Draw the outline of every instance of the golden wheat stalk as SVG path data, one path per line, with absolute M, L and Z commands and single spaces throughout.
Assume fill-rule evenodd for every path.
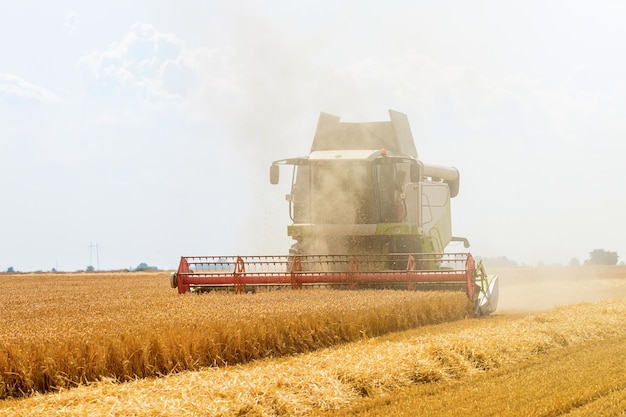
M 212 366 L 242 363 L 258 359 L 311 351 L 324 347 L 424 325 L 463 318 L 467 313 L 467 299 L 462 293 L 425 293 L 394 291 L 337 291 L 327 290 L 279 291 L 242 295 L 227 293 L 179 296 L 167 286 L 167 274 L 62 274 L 21 276 L 1 281 L 0 287 L 8 303 L 0 322 L 0 398 L 67 388 L 108 378 L 121 382 Z

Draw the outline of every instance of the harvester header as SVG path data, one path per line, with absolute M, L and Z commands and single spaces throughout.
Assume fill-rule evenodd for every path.
M 181 293 L 225 288 L 240 292 L 266 287 L 285 286 L 295 288 L 312 285 L 351 288 L 451 289 L 465 291 L 477 315 L 489 314 L 497 309 L 498 281 L 496 276 L 486 274 L 483 266 L 468 253 L 447 253 L 446 248 L 451 241 L 458 241 L 469 247 L 468 239 L 452 235 L 450 200 L 459 193 L 460 176 L 457 168 L 425 163 L 419 159 L 406 115 L 390 110 L 390 120 L 381 122 L 341 122 L 339 117 L 321 113 L 309 155 L 273 161 L 270 167 L 270 184 L 279 184 L 280 166 L 292 166 L 290 191 L 286 197 L 291 224 L 287 225 L 287 233 L 294 241 L 288 253 L 282 256 L 224 257 L 182 257 L 178 271 L 172 274 L 171 285 Z

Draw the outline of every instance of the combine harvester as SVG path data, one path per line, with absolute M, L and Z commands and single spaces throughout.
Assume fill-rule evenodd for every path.
M 465 291 L 476 315 L 487 315 L 496 310 L 498 295 L 498 280 L 496 275 L 487 275 L 481 263 L 476 263 L 470 253 L 445 253 L 446 246 L 453 241 L 463 242 L 465 247 L 469 247 L 468 239 L 452 236 L 450 199 L 459 193 L 459 173 L 455 168 L 429 164 L 419 160 L 406 115 L 390 110 L 390 122 L 341 123 L 339 117 L 321 113 L 310 154 L 306 156 L 275 161 L 270 168 L 270 183 L 279 183 L 279 166 L 292 165 L 291 191 L 286 197 L 292 222 L 287 232 L 295 241 L 288 254 L 283 256 L 182 256 L 177 272 L 171 274 L 171 286 L 181 293 L 219 289 L 231 289 L 238 293 L 255 290 L 259 287 L 290 286 L 297 289 L 307 286 L 323 286 L 349 288 L 447 289 Z

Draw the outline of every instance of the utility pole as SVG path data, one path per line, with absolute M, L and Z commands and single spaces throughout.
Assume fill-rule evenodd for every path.
M 97 263 L 96 270 L 99 270 L 99 248 L 97 242 L 94 246 L 93 242 L 90 242 L 89 248 L 90 250 L 90 258 L 89 265 L 92 266 L 92 256 L 93 250 L 95 247 L 96 255 L 96 259 Z

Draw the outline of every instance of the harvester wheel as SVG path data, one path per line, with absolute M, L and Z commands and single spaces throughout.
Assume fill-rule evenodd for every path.
M 172 272 L 170 275 L 170 282 L 171 288 L 177 288 L 178 285 L 177 280 L 177 272 Z

